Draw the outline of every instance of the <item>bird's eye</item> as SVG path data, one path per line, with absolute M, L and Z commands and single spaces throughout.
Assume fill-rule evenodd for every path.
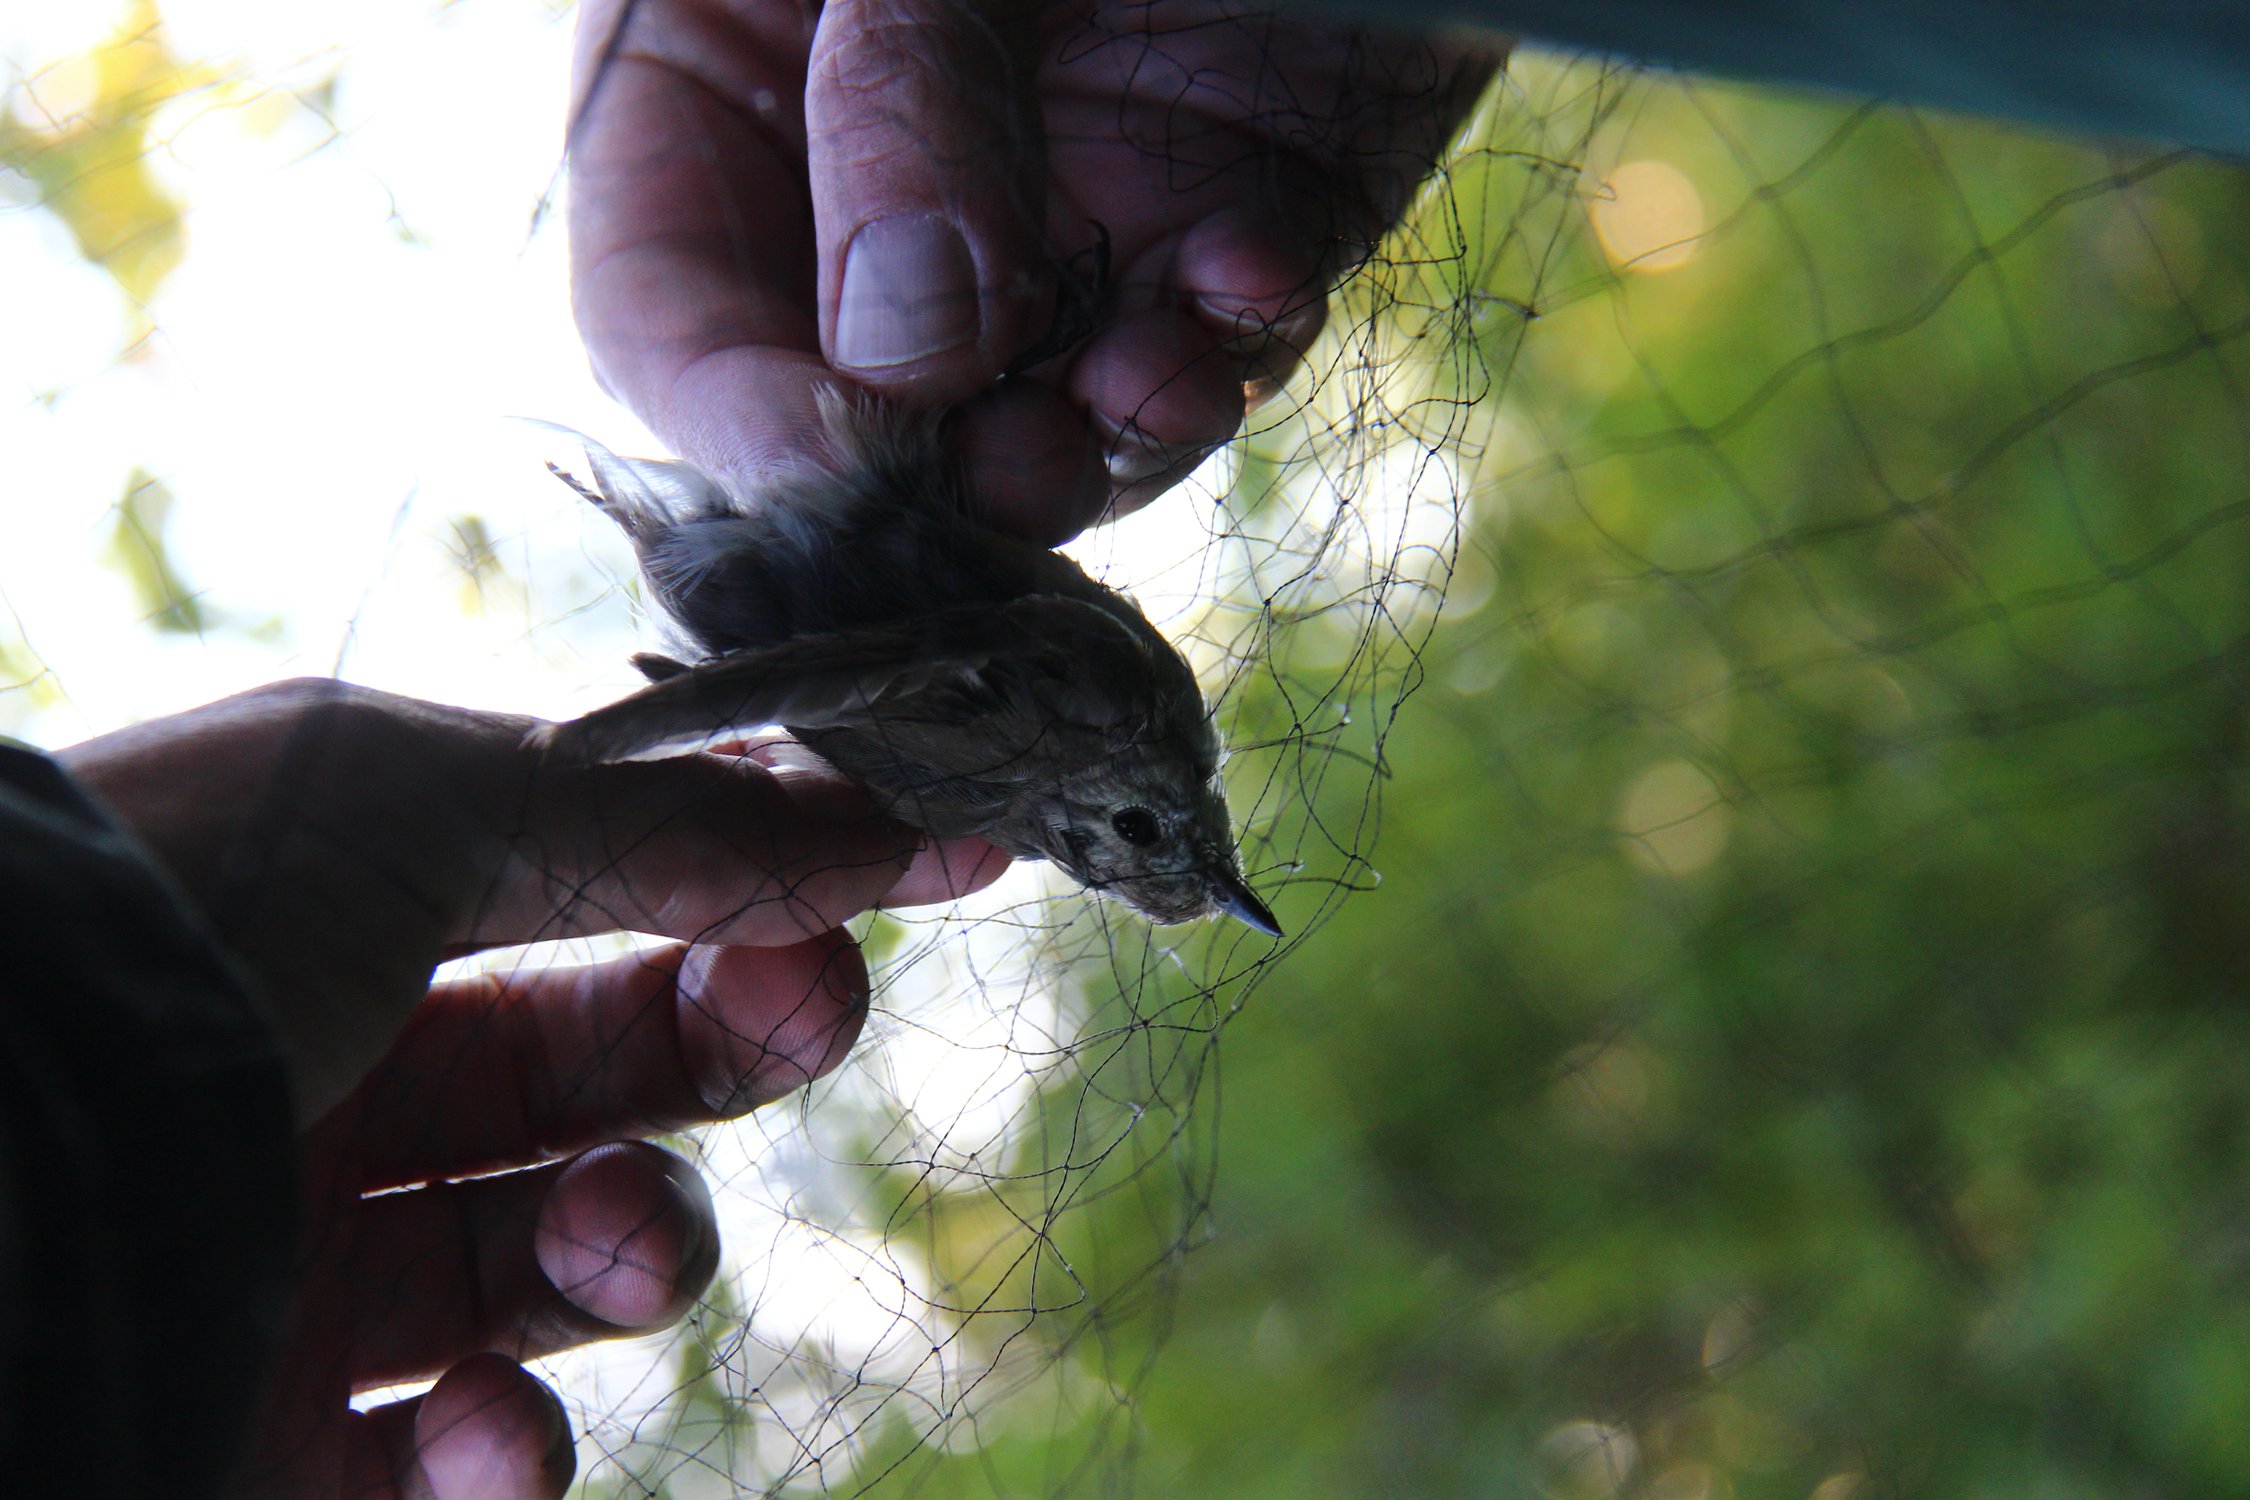
M 1156 816 L 1144 807 L 1130 806 L 1119 810 L 1112 815 L 1112 826 L 1117 835 L 1127 843 L 1136 847 L 1148 847 L 1158 841 L 1160 831 Z

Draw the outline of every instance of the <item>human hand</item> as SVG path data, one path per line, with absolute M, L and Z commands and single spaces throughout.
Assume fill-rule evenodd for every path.
M 1046 545 L 1154 498 L 1237 430 L 1247 410 L 1284 380 L 1321 326 L 1328 288 L 1391 224 L 1505 53 L 1494 39 L 1423 38 L 1287 20 L 1242 0 L 833 0 L 816 10 L 788 0 L 588 0 L 578 36 L 571 220 L 577 317 L 600 378 L 685 458 L 716 471 L 751 473 L 804 457 L 816 439 L 815 390 L 848 380 L 914 405 L 960 407 L 953 443 L 971 487 L 997 525 Z M 1094 243 L 1097 223 L 1109 232 L 1115 265 L 1094 332 L 1060 357 L 996 385 L 999 375 L 1044 336 L 1056 315 L 1055 262 Z
M 706 756 L 657 765 L 555 768 L 520 746 L 529 723 L 320 682 L 284 684 L 83 744 L 57 757 L 135 830 L 258 982 L 281 1033 L 306 1133 L 307 1223 L 295 1314 L 248 1449 L 247 1495 L 560 1496 L 573 1466 L 559 1403 L 516 1362 L 587 1341 L 656 1329 L 682 1316 L 714 1272 L 718 1248 L 710 1199 L 685 1163 L 635 1138 L 733 1117 L 790 1092 L 843 1058 L 865 1014 L 868 974 L 838 921 L 869 906 L 949 899 L 990 881 L 1006 860 L 974 839 L 932 846 L 882 817 L 833 772 Z M 604 963 L 427 984 L 440 957 L 488 946 L 621 928 L 685 940 Z M 428 1394 L 353 1415 L 351 1391 L 435 1377 Z

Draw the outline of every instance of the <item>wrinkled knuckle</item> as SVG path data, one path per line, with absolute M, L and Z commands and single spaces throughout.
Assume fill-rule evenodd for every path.
M 368 696 L 364 690 L 334 678 L 311 676 L 304 676 L 262 685 L 245 696 L 265 707 L 294 712 L 331 711 L 363 707 Z
M 353 752 L 392 739 L 395 728 L 389 696 L 331 678 L 301 677 L 264 685 L 233 700 L 237 714 L 243 712 L 272 727 L 289 726 L 290 735 L 317 734 L 333 753 Z

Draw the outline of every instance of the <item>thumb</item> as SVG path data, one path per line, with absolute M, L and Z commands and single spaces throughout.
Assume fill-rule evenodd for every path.
M 808 156 L 818 252 L 823 349 L 832 365 L 871 387 L 924 405 L 958 401 L 990 384 L 1031 338 L 1043 293 L 1044 154 L 1033 90 L 1037 45 L 1036 0 L 829 0 L 815 32 L 806 90 Z

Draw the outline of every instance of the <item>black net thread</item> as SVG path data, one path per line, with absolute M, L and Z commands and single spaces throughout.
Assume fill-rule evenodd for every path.
M 677 1141 L 711 1180 L 731 1239 L 720 1280 L 675 1338 L 555 1361 L 590 1495 L 1271 1493 L 1853 1496 L 1927 1491 L 2221 1493 L 2239 1472 L 2250 1336 L 2242 1311 L 2240 638 L 2245 272 L 2239 169 L 2198 156 L 2095 145 L 1910 110 L 1805 98 L 1522 52 L 1439 174 L 1341 287 L 1325 339 L 1239 443 L 1162 505 L 1175 546 L 1097 533 L 1080 550 L 1182 641 L 1220 705 L 1247 868 L 1291 922 L 1283 949 L 1226 929 L 1157 932 L 1067 891 L 1016 885 L 952 911 L 862 924 L 878 987 L 867 1039 L 839 1074 L 748 1120 Z M 434 547 L 528 631 L 595 619 L 562 655 L 598 687 L 596 648 L 624 655 L 619 549 L 590 526 L 562 562 L 532 532 L 418 502 L 402 506 L 395 556 Z M 118 499 L 111 542 L 154 636 L 238 631 L 166 550 L 168 478 L 142 471 Z M 10 212 L 68 221 L 81 175 L 33 107 L 37 73 L 8 96 Z M 23 608 L 0 636 L 0 728 L 39 730 L 73 694 Z M 161 275 L 73 224 L 73 246 L 130 292 L 162 331 Z

